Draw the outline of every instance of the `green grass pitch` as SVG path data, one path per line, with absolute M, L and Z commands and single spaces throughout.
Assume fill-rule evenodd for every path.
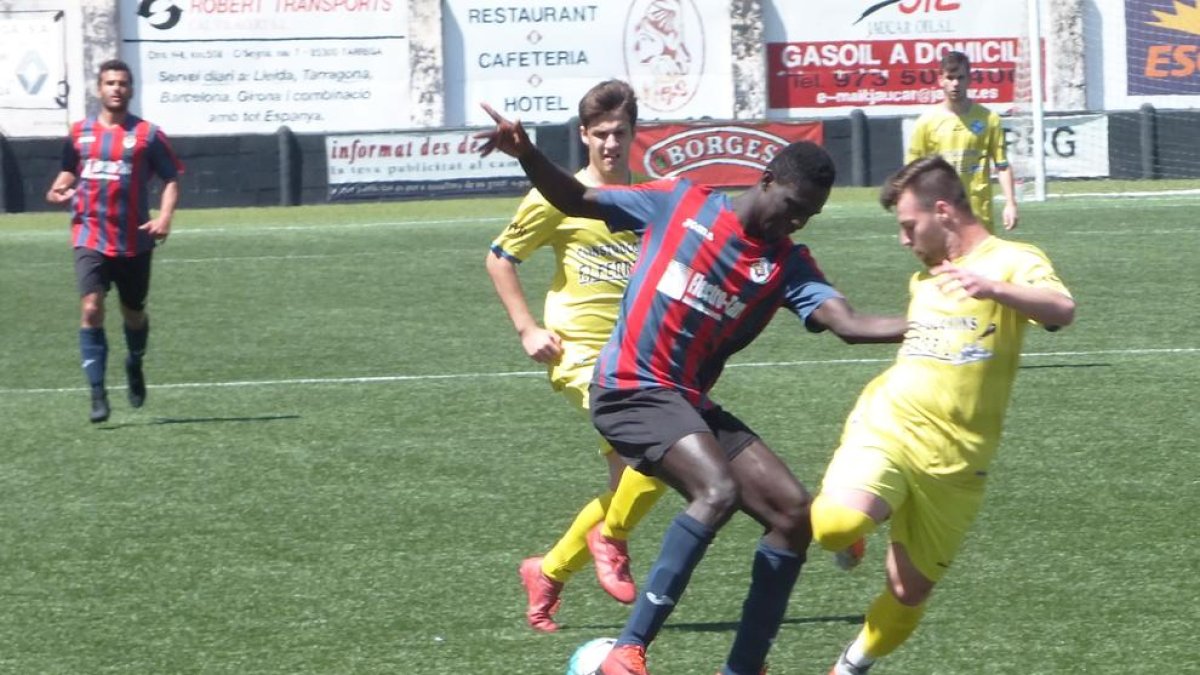
M 65 214 L 0 215 L 0 590 L 0 671 L 15 673 L 561 673 L 576 644 L 617 633 L 628 611 L 602 595 L 589 568 L 567 585 L 557 635 L 537 635 L 525 626 L 516 566 L 522 557 L 546 549 L 605 478 L 590 424 L 550 390 L 537 366 L 525 358 L 482 269 L 486 248 L 517 204 L 507 198 L 274 209 L 181 210 L 154 267 L 148 405 L 132 411 L 124 401 L 121 333 L 114 299 L 109 301 L 109 382 L 114 411 L 108 424 L 90 426 L 77 349 L 78 312 Z M 915 636 L 877 670 L 895 674 L 1200 672 L 1194 650 L 1200 593 L 1198 569 L 1200 344 L 1195 325 L 1200 299 L 1198 198 L 1076 198 L 1024 205 L 1017 237 L 1047 250 L 1079 301 L 1077 325 L 1055 335 L 1031 331 L 987 501 L 976 527 Z M 818 479 L 859 388 L 891 361 L 894 346 L 844 346 L 830 335 L 810 335 L 782 312 L 761 339 L 734 360 L 713 395 L 757 429 L 811 488 Z M 866 190 L 836 190 L 825 212 L 800 233 L 830 277 L 862 311 L 901 312 L 915 259 L 896 242 L 894 225 Z M 740 608 L 757 529 L 740 516 L 721 533 L 649 657 L 655 675 L 712 674 L 723 661 Z M 865 566 L 845 575 L 814 547 L 771 656 L 772 674 L 824 674 L 881 585 L 883 537 L 874 536 Z M 643 576 L 681 499 L 671 494 L 632 539 L 635 576 Z M 528 261 L 522 278 L 536 308 L 550 276 L 550 254 Z

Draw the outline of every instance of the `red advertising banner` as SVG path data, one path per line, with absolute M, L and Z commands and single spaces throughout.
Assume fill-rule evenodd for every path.
M 1015 38 L 971 38 L 955 41 L 931 40 L 885 40 L 767 43 L 769 108 L 816 108 L 883 105 L 925 105 L 942 101 L 944 94 L 939 84 L 939 61 L 945 52 L 953 50 L 966 52 L 972 63 L 972 81 L 968 94 L 974 101 L 993 105 L 1013 102 L 1017 67 L 1021 58 L 1020 41 Z
M 743 187 L 753 185 L 772 158 L 785 146 L 796 141 L 804 140 L 823 144 L 823 122 L 731 123 L 657 124 L 640 125 L 631 150 L 633 170 L 652 179 L 682 176 L 695 182 L 724 187 Z

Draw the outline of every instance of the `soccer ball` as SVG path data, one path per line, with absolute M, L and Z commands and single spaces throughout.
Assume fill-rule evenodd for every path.
M 598 638 L 586 642 L 576 649 L 568 664 L 566 675 L 594 675 L 615 644 L 615 638 Z

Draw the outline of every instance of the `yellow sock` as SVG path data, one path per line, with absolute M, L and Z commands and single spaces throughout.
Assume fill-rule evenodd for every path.
M 565 582 L 574 573 L 586 565 L 591 559 L 586 540 L 587 533 L 603 520 L 609 508 L 613 493 L 608 492 L 589 502 L 578 514 L 566 532 L 548 553 L 544 557 L 542 564 L 542 572 L 548 577 L 559 582 Z
M 858 510 L 841 504 L 822 495 L 817 495 L 810 509 L 814 540 L 818 542 L 824 549 L 835 552 L 844 550 L 856 541 L 875 529 L 876 523 L 866 514 Z
M 606 514 L 601 532 L 604 536 L 625 541 L 629 534 L 650 510 L 667 488 L 666 484 L 654 478 L 645 475 L 627 467 L 623 472 Z
M 865 625 L 859 639 L 867 657 L 874 659 L 887 655 L 904 643 L 912 634 L 924 613 L 926 602 L 916 606 L 903 605 L 888 589 L 879 595 L 868 609 Z

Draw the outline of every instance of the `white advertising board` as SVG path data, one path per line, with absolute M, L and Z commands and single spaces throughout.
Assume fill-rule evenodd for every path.
M 1096 178 L 1109 176 L 1108 118 L 1103 114 L 1047 116 L 1044 120 L 1044 137 L 1046 173 L 1048 178 Z M 1032 166 L 1032 126 L 1028 121 L 1002 117 L 1008 159 L 1019 175 L 1022 167 Z M 907 147 L 917 118 L 906 118 L 902 123 L 903 147 Z M 1032 180 L 1032 176 L 1016 175 L 1017 180 L 1023 182 Z
M 67 79 L 65 54 L 66 14 L 63 10 L 0 12 L 0 112 L 0 132 L 8 136 L 65 136 L 69 122 L 67 102 Z
M 642 120 L 733 117 L 731 34 L 728 3 L 717 0 L 566 0 L 554 4 L 538 0 L 444 0 L 446 124 L 485 125 L 492 122 L 478 105 L 486 101 L 504 115 L 528 122 L 562 123 L 575 116 L 581 95 L 601 80 L 613 78 L 629 81 L 639 96 L 639 114 Z
M 499 152 L 485 157 L 478 156 L 481 142 L 474 138 L 475 130 L 446 130 L 442 131 L 411 131 L 382 134 L 360 134 L 330 135 L 325 137 L 330 201 L 421 198 L 528 190 L 529 183 L 518 161 Z M 529 135 L 536 143 L 536 129 L 528 128 Z
M 120 2 L 123 36 L 121 54 L 136 74 L 134 112 L 164 126 L 173 135 L 207 135 L 249 133 L 273 133 L 284 124 L 297 133 L 314 133 L 394 129 L 409 126 L 409 71 L 406 0 L 146 0 Z

